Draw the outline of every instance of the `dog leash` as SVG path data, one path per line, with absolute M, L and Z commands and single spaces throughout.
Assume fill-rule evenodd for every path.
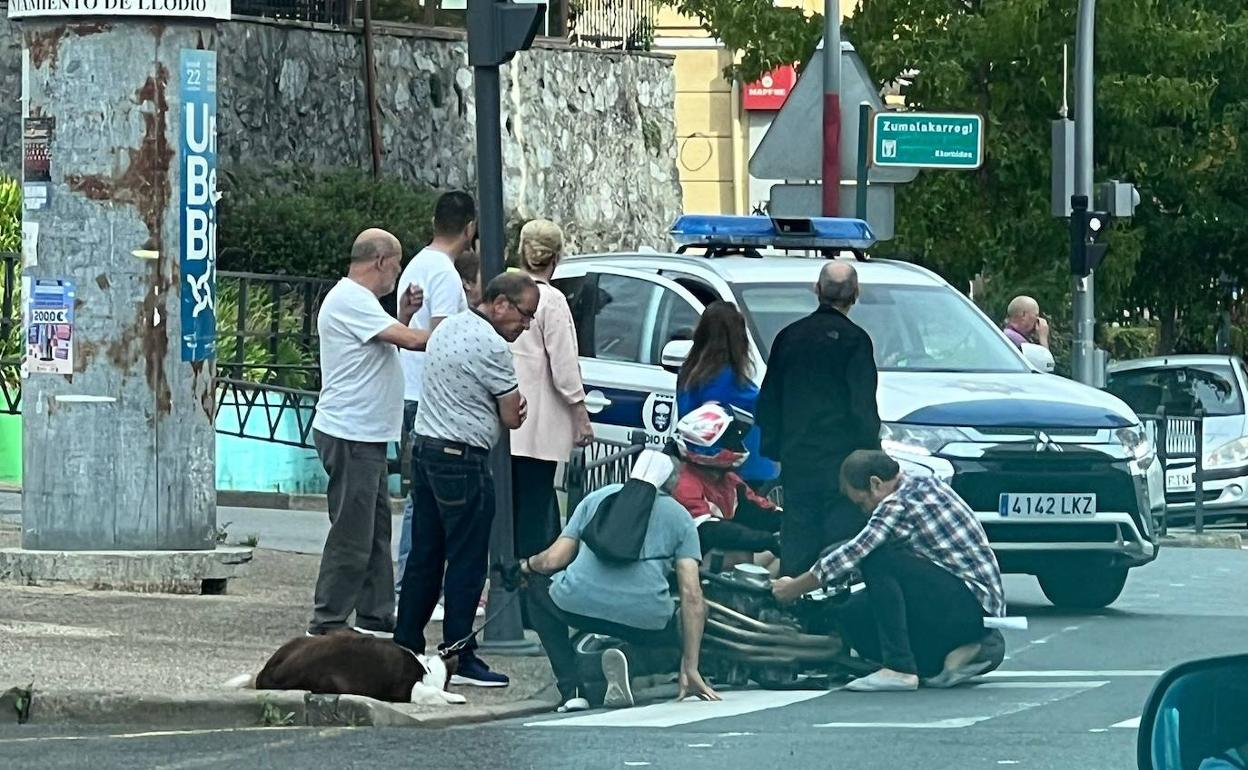
M 481 624 L 468 635 L 438 652 L 443 661 L 460 653 L 487 627 L 503 613 L 516 599 L 520 595 L 520 590 L 508 592 L 512 595 L 498 609 L 493 611 Z

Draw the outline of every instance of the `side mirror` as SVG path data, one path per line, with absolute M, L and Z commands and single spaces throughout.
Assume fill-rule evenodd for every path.
M 1055 370 L 1055 361 L 1050 351 L 1043 346 L 1030 343 L 1023 343 L 1021 347 L 1021 351 L 1025 359 L 1034 367 L 1042 372 L 1052 374 Z
M 1148 699 L 1140 724 L 1137 747 L 1137 765 L 1142 770 L 1224 770 L 1248 766 L 1248 654 L 1183 663 L 1162 676 Z
M 692 348 L 692 340 L 674 340 L 667 343 L 662 350 L 660 360 L 661 366 L 669 371 L 676 372 L 682 367 Z

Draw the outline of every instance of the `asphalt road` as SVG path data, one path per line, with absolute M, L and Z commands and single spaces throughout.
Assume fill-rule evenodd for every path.
M 139 726 L 117 731 L 0 727 L 0 763 L 6 767 L 111 769 L 231 767 L 260 768 L 337 768 L 426 767 L 446 769 L 581 767 L 590 768 L 830 768 L 877 770 L 911 767 L 945 770 L 972 768 L 1133 768 L 1137 730 L 1134 723 L 1158 673 L 1182 660 L 1248 650 L 1248 551 L 1171 550 L 1153 565 L 1133 573 L 1125 595 L 1112 609 L 1091 615 L 1054 611 L 1030 578 L 1006 578 L 1011 614 L 1027 614 L 1032 624 L 1027 632 L 1007 632 L 1010 656 L 1001 670 L 975 685 L 956 690 L 896 694 L 730 691 L 723 704 L 661 703 L 626 711 L 590 713 L 569 718 L 552 716 L 439 731 L 367 729 L 288 729 L 144 734 Z

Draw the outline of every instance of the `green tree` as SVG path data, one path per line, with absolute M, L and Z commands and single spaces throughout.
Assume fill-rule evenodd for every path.
M 1098 8 L 1095 178 L 1133 181 L 1143 198 L 1134 220 L 1118 224 L 1110 235 L 1110 252 L 1097 277 L 1097 309 L 1102 320 L 1118 320 L 1147 308 L 1164 321 L 1158 347 L 1208 347 L 1218 297 L 1217 280 L 1223 273 L 1248 287 L 1248 262 L 1245 257 L 1244 139 L 1248 124 L 1248 82 L 1242 76 L 1248 55 L 1248 12 L 1235 0 L 1102 0 Z M 1049 215 L 1050 125 L 1062 101 L 1062 47 L 1074 43 L 1076 0 L 862 0 L 843 28 L 879 82 L 897 84 L 907 109 L 979 112 L 987 117 L 987 162 L 978 172 L 926 172 L 898 193 L 897 237 L 878 251 L 906 256 L 931 267 L 960 288 L 978 277 L 983 290 L 976 299 L 997 316 L 1012 294 L 1033 293 L 1063 329 L 1071 311 L 1067 228 Z M 729 74 L 745 80 L 802 50 L 812 51 L 822 19 L 763 9 L 764 0 L 665 0 L 694 17 L 740 55 L 741 64 Z M 747 6 L 756 12 L 755 19 L 743 17 Z

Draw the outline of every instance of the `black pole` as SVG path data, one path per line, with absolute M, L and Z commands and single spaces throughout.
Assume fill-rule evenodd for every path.
M 1194 490 L 1194 498 L 1195 528 L 1197 535 L 1204 532 L 1204 460 L 1203 455 L 1204 447 L 1203 434 L 1204 410 L 1202 406 L 1198 405 L 1195 411 L 1194 423 L 1195 443 Z
M 504 271 L 504 221 L 500 106 L 500 75 L 498 66 L 475 66 L 474 71 L 474 89 L 476 105 L 476 136 L 478 195 L 478 231 L 480 236 L 482 280 L 486 282 Z M 515 557 L 509 432 L 504 429 L 491 458 L 495 496 L 495 513 L 491 533 L 489 565 L 511 564 Z M 498 580 L 491 579 L 487 602 L 488 615 L 502 607 L 499 615 L 485 628 L 481 642 L 482 649 L 515 654 L 539 654 L 540 648 L 525 638 L 519 601 L 501 587 Z
M 862 220 L 867 220 L 868 198 L 868 175 L 869 135 L 872 109 L 868 102 L 862 102 L 859 107 L 858 136 L 858 148 L 856 175 L 856 200 L 855 217 Z

